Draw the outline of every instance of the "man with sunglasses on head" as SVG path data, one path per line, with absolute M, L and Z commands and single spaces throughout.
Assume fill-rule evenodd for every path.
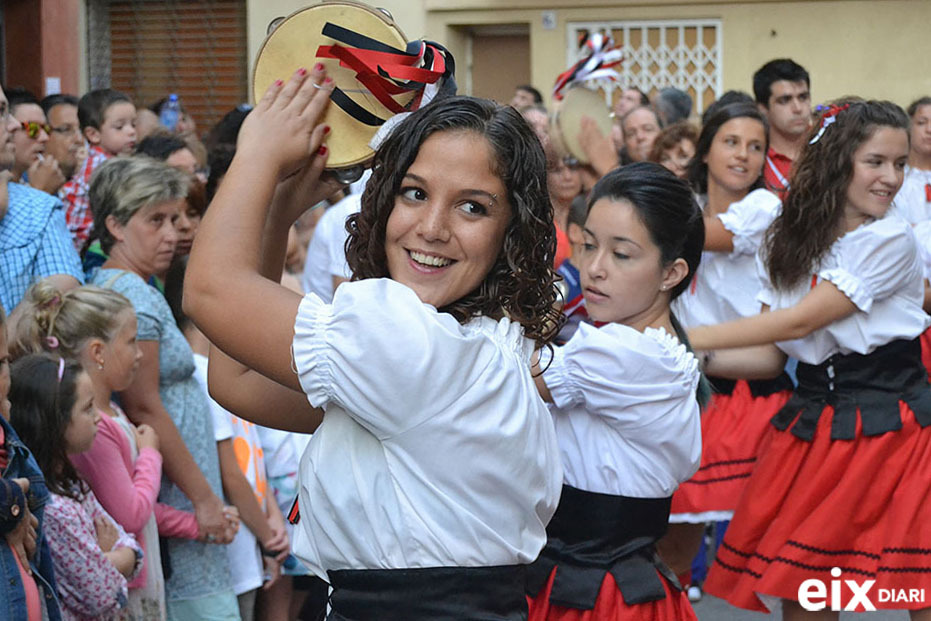
M 14 164 L 12 170 L 14 180 L 22 182 L 52 195 L 67 181 L 54 157 L 45 153 L 51 129 L 47 122 L 46 115 L 34 94 L 23 88 L 8 89 L 7 93 L 11 115 L 20 123 L 14 131 L 13 139 L 15 154 Z
M 78 99 L 75 95 L 61 94 L 54 94 L 46 97 L 39 103 L 45 113 L 49 127 L 49 138 L 45 148 L 46 155 L 50 155 L 54 158 L 66 179 L 70 179 L 74 174 L 80 162 L 87 156 L 86 147 L 80 128 L 78 117 Z
M 0 304 L 6 309 L 15 310 L 29 286 L 39 279 L 48 278 L 59 291 L 66 291 L 83 283 L 84 276 L 79 258 L 66 227 L 62 203 L 57 197 L 11 180 L 10 170 L 14 164 L 14 134 L 22 130 L 21 122 L 11 116 L 5 93 L 0 88 Z M 10 314 L 10 325 L 14 326 L 17 312 Z

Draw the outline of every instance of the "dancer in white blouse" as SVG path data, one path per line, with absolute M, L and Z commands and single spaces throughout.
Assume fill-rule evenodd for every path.
M 766 231 L 780 210 L 780 198 L 763 187 L 763 166 L 768 143 L 766 119 L 754 104 L 739 103 L 722 106 L 703 127 L 688 174 L 703 210 L 705 225 L 705 253 L 689 288 L 673 302 L 673 309 L 685 329 L 700 325 L 716 324 L 760 313 L 760 305 L 756 298 L 762 285 L 756 269 L 756 257 Z M 708 376 L 714 393 L 702 413 L 702 462 L 697 473 L 677 490 L 672 502 L 669 533 L 658 546 L 664 559 L 683 580 L 691 564 L 699 570 L 687 582 L 698 587 L 705 577 L 704 554 L 696 564 L 692 562 L 702 540 L 705 523 L 730 520 L 758 457 L 758 446 L 772 416 L 787 402 L 793 385 L 788 375 L 762 380 L 746 373 L 735 380 Z
M 666 531 L 672 492 L 697 469 L 701 451 L 698 391 L 700 380 L 698 362 L 683 342 L 684 334 L 670 310 L 670 301 L 685 291 L 700 261 L 704 236 L 702 217 L 686 183 L 656 164 L 630 164 L 603 177 L 593 188 L 578 267 L 589 316 L 606 324 L 599 328 L 584 323 L 566 345 L 555 349 L 552 361 L 544 357 L 536 380 L 542 396 L 551 403 L 565 472 L 563 492 L 557 512 L 546 530 L 550 540 L 530 573 L 531 621 L 596 621 L 622 619 L 684 620 L 696 618 L 674 575 L 657 556 L 653 545 Z
M 910 118 L 910 150 L 908 164 L 905 169 L 905 177 L 901 188 L 897 193 L 890 211 L 914 225 L 931 220 L 931 97 L 926 96 L 918 99 L 910 104 L 907 111 Z
M 931 619 L 928 600 L 879 597 L 879 589 L 918 589 L 931 594 L 931 499 L 926 490 L 931 466 L 931 389 L 921 363 L 918 337 L 931 321 L 922 309 L 924 286 L 918 248 L 911 226 L 897 218 L 883 218 L 902 182 L 908 147 L 908 119 L 899 106 L 886 102 L 853 101 L 828 109 L 812 144 L 803 151 L 782 211 L 769 231 L 761 265 L 764 285 L 759 297 L 766 313 L 733 322 L 689 330 L 696 349 L 714 350 L 707 368 L 721 374 L 779 372 L 787 354 L 798 359 L 798 387 L 787 405 L 773 418 L 761 455 L 716 558 L 705 590 L 740 607 L 763 611 L 781 597 L 784 619 L 822 618 L 837 609 L 869 609 L 847 588 L 838 589 L 838 598 L 805 598 L 804 580 L 821 580 L 826 584 L 869 583 L 869 604 L 878 608 L 908 608 L 914 619 Z
M 530 375 L 530 356 L 556 333 L 552 214 L 547 198 L 544 154 L 532 130 L 513 109 L 465 96 L 433 102 L 401 122 L 377 151 L 359 215 L 352 216 L 347 258 L 355 279 L 340 286 L 330 305 L 311 294 L 303 298 L 277 284 L 287 228 L 315 197 L 333 191 L 320 177 L 326 161 L 325 127 L 317 124 L 330 87 L 320 67 L 306 75 L 300 71 L 285 85 L 273 85 L 243 124 L 235 160 L 203 223 L 188 269 L 185 308 L 214 344 L 253 369 L 233 382 L 210 382 L 219 400 L 237 414 L 267 425 L 314 433 L 300 465 L 300 522 L 293 547 L 297 556 L 333 587 L 331 620 L 522 619 L 526 614 L 522 568 L 536 558 L 545 541 L 545 528 L 558 502 L 562 473 L 553 426 Z M 294 173 L 296 187 L 279 189 L 272 206 L 276 183 Z

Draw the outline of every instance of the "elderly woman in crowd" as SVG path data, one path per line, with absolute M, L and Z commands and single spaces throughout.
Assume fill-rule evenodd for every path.
M 195 378 L 192 353 L 160 292 L 146 283 L 154 275 L 165 271 L 172 260 L 178 238 L 175 223 L 185 205 L 188 182 L 185 174 L 167 164 L 145 157 L 116 158 L 102 165 L 93 178 L 89 194 L 97 234 L 108 259 L 92 277 L 93 284 L 118 291 L 131 301 L 138 319 L 137 337 L 143 356 L 133 384 L 120 395 L 126 413 L 136 424 L 147 423 L 157 430 L 164 459 L 164 470 L 170 481 L 163 481 L 160 499 L 175 508 L 194 511 L 207 542 L 172 539 L 168 542 L 170 573 L 165 585 L 170 619 L 224 618 L 238 619 L 238 603 L 231 587 L 226 551 L 211 543 L 230 542 L 235 530 L 235 520 L 224 514 L 217 452 L 208 403 Z

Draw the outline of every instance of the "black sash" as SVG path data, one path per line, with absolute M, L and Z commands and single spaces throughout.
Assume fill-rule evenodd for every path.
M 544 586 L 553 569 L 557 568 L 550 599 L 552 603 L 581 610 L 593 610 L 605 574 L 611 573 L 621 592 L 625 603 L 631 605 L 664 599 L 666 594 L 659 571 L 675 586 L 679 586 L 675 577 L 656 554 L 653 544 L 665 534 L 672 498 L 645 499 L 588 492 L 564 485 L 558 509 L 547 528 L 548 542 L 540 556 L 528 569 L 528 593 L 535 597 Z
M 758 380 L 747 380 L 752 397 L 766 397 L 780 392 L 794 390 L 794 385 L 791 379 L 787 373 L 783 372 L 780 376 L 772 379 Z M 720 394 L 731 395 L 735 389 L 737 381 L 718 377 L 706 376 L 715 394 Z
M 523 621 L 527 619 L 527 604 L 524 591 L 526 565 L 489 567 L 447 567 L 385 570 L 350 570 L 328 571 L 329 581 L 333 589 L 330 601 L 331 611 L 327 621 L 448 621 L 453 619 L 471 621 Z
M 827 405 L 833 406 L 834 412 L 831 424 L 831 440 L 853 440 L 856 435 L 856 419 L 859 411 L 863 436 L 875 436 L 902 429 L 899 401 L 906 402 L 923 428 L 931 424 L 931 387 L 928 383 L 928 373 L 921 361 L 921 347 L 918 338 L 911 340 L 895 340 L 866 355 L 857 354 L 835 355 L 818 365 L 799 363 L 797 373 L 799 384 L 789 401 L 770 421 L 779 430 L 791 429 L 791 433 L 802 440 L 812 441 L 821 414 Z

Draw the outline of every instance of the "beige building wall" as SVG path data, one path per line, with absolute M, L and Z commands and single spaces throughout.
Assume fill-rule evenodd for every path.
M 428 37 L 448 46 L 457 58 L 460 89 L 467 93 L 469 86 L 470 33 L 473 29 L 499 25 L 527 25 L 530 35 L 531 81 L 546 94 L 558 73 L 566 68 L 568 21 L 720 18 L 722 22 L 723 88 L 751 91 L 751 76 L 758 67 L 771 58 L 789 56 L 807 68 L 811 76 L 814 101 L 823 101 L 851 93 L 871 98 L 887 98 L 904 105 L 920 95 L 931 94 L 931 0 L 821 0 L 799 1 L 742 0 L 710 2 L 706 0 L 586 0 L 583 7 L 565 0 L 383 0 L 379 3 L 390 11 L 409 38 Z M 248 0 L 250 66 L 263 39 L 268 22 L 280 15 L 285 15 L 308 4 L 307 0 Z M 555 28 L 544 29 L 544 11 L 555 12 Z

